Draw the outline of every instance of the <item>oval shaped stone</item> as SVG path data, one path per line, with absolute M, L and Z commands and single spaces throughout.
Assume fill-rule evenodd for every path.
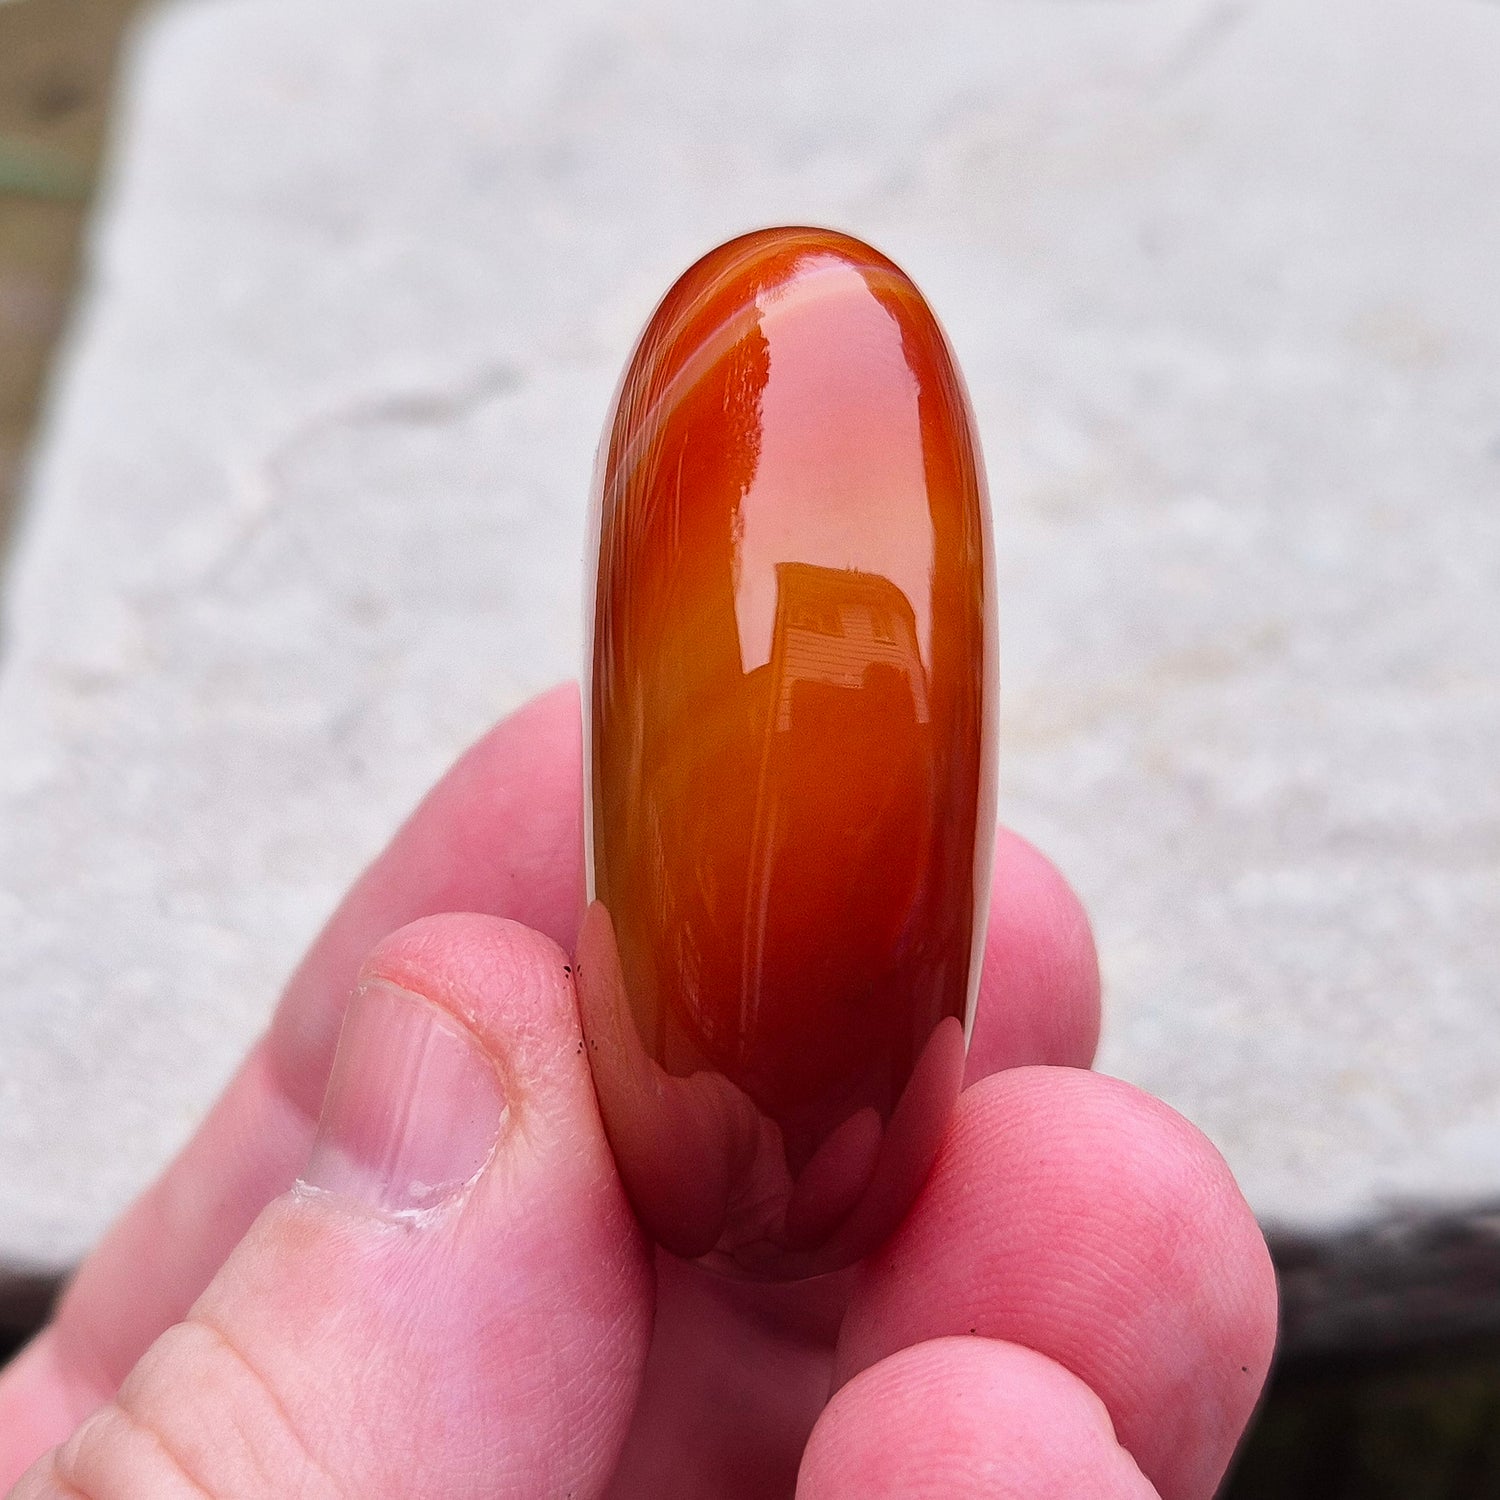
M 586 823 L 591 901 L 579 943 L 579 992 L 597 1093 L 622 1176 L 644 1224 L 667 1249 L 749 1275 L 810 1276 L 857 1259 L 895 1226 L 926 1175 L 958 1089 L 977 982 L 993 840 L 995 655 L 988 507 L 982 463 L 965 389 L 942 330 L 912 281 L 873 248 L 829 230 L 779 229 L 750 234 L 718 248 L 684 274 L 653 314 L 628 364 L 605 435 L 596 478 L 597 581 L 592 600 Z

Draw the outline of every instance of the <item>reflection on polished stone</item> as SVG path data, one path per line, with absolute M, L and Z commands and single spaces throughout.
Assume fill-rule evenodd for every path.
M 600 454 L 589 726 L 590 909 L 578 950 L 584 1022 L 605 1122 L 638 1213 L 666 1248 L 756 1276 L 806 1276 L 853 1261 L 895 1225 L 925 1176 L 956 1092 L 977 979 L 993 831 L 994 608 L 983 470 L 964 388 L 935 317 L 905 274 L 866 245 L 829 231 L 790 229 L 751 234 L 716 250 L 681 277 L 652 317 L 628 366 Z

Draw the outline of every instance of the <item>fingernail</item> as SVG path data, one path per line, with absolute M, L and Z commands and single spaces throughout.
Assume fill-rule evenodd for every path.
M 503 1122 L 505 1101 L 497 1071 L 471 1032 L 446 1012 L 416 994 L 379 980 L 364 984 L 352 998 L 344 1020 L 314 1145 L 302 1181 L 305 1186 L 353 1199 L 379 1214 L 398 1218 L 418 1215 L 453 1199 L 480 1173 L 493 1153 Z

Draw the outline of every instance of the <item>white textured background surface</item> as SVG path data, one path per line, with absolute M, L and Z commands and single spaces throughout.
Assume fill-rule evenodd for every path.
M 1057 856 L 1095 910 L 1110 1002 L 1102 1065 L 1164 1094 L 1219 1141 L 1266 1220 L 1311 1230 L 1414 1197 L 1450 1205 L 1500 1189 L 1500 6 L 1477 0 L 1020 0 L 932 6 L 841 0 L 810 16 L 791 3 L 498 6 L 483 0 L 206 0 L 165 13 L 137 56 L 88 296 L 54 400 L 8 591 L 0 691 L 0 1267 L 66 1264 L 185 1135 L 266 1015 L 282 978 L 344 885 L 458 748 L 530 692 L 576 669 L 586 481 L 610 389 L 641 320 L 678 270 L 717 239 L 769 221 L 848 227 L 895 255 L 928 291 L 958 348 L 983 425 L 997 510 L 1004 654 L 1002 815 Z

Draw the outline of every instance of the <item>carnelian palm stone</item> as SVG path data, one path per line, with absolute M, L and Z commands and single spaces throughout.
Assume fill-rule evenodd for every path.
M 993 836 L 994 610 L 986 481 L 965 388 L 939 324 L 913 283 L 886 257 L 842 233 L 799 228 L 761 231 L 724 244 L 686 271 L 653 314 L 627 367 L 600 452 L 595 501 L 598 546 L 587 717 L 590 901 L 577 955 L 585 1032 L 605 1125 L 638 1214 L 665 1248 L 743 1274 L 790 1279 L 850 1264 L 894 1227 L 926 1175 L 958 1089 L 977 983 Z

